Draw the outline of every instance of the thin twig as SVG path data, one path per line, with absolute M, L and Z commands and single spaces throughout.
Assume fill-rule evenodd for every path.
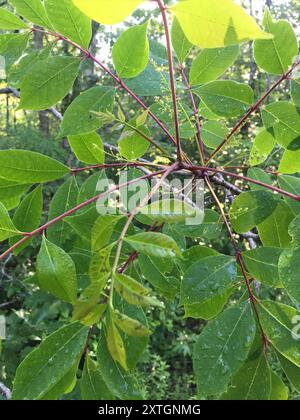
M 182 167 L 189 170 L 194 171 L 202 171 L 206 174 L 209 174 L 210 172 L 215 173 L 223 174 L 223 175 L 231 177 L 260 186 L 287 197 L 299 202 L 300 202 L 300 196 L 294 194 L 284 190 L 271 185 L 266 184 L 260 181 L 255 180 L 251 178 L 240 175 L 222 170 L 217 168 L 206 167 L 202 167 L 193 165 L 183 164 Z
M 246 123 L 248 119 L 252 114 L 258 110 L 263 103 L 278 86 L 283 82 L 288 79 L 293 72 L 300 64 L 300 60 L 295 62 L 293 66 L 274 83 L 263 95 L 246 113 L 237 123 L 233 128 L 229 134 L 215 150 L 207 160 L 206 163 L 207 164 L 216 157 L 216 156 L 224 147 L 238 131 L 240 131 Z
M 184 68 L 180 63 L 179 68 L 181 72 L 184 83 L 188 91 L 192 105 L 193 113 L 195 118 L 197 131 L 197 135 L 199 152 L 201 163 L 204 164 L 205 158 L 204 145 L 201 130 L 201 124 L 198 111 L 192 89 L 185 72 Z
M 166 39 L 168 59 L 170 82 L 172 97 L 173 104 L 174 120 L 175 132 L 176 134 L 177 158 L 180 163 L 182 160 L 181 141 L 180 137 L 179 118 L 177 101 L 175 79 L 174 74 L 174 70 L 172 48 L 171 36 L 168 19 L 165 6 L 162 0 L 156 0 L 161 12 L 162 17 L 163 21 Z
M 165 165 L 150 163 L 152 162 L 121 162 L 119 163 L 103 164 L 87 166 L 88 167 L 76 168 L 72 168 L 71 171 L 74 174 L 81 172 L 88 171 L 96 169 L 110 169 L 114 168 L 131 167 L 139 168 L 140 167 L 149 167 L 166 168 L 166 166 Z

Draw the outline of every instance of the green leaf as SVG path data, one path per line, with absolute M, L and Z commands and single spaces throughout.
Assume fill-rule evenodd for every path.
M 139 264 L 142 273 L 149 283 L 155 287 L 161 294 L 169 299 L 174 299 L 177 295 L 179 291 L 180 286 L 178 281 L 172 277 L 168 277 L 163 271 L 155 258 L 151 257 L 148 257 L 144 255 L 140 255 L 138 259 Z
M 191 222 L 197 218 L 203 219 L 204 213 L 191 205 L 181 200 L 175 199 L 163 199 L 161 200 L 155 201 L 145 206 L 141 210 L 141 214 L 145 215 L 152 220 L 161 223 L 168 223 L 168 224 L 184 222 L 188 220 Z
M 299 222 L 300 216 L 299 214 L 291 223 L 289 227 L 288 231 L 293 240 L 292 244 L 294 247 L 300 245 L 300 226 Z
M 292 103 L 284 101 L 279 101 L 270 104 L 266 106 L 262 109 L 262 116 L 264 124 L 267 129 L 273 128 L 276 141 L 290 152 L 297 151 L 300 146 L 299 138 L 300 140 L 300 116 L 298 110 Z
M 271 392 L 271 372 L 266 359 L 265 352 L 261 350 L 251 355 L 247 361 L 232 379 L 231 384 L 227 392 L 221 396 L 221 400 L 248 400 L 253 401 L 260 400 L 264 401 L 269 400 Z
M 300 368 L 300 342 L 295 339 L 294 328 L 293 322 L 299 314 L 296 309 L 286 305 L 277 302 L 267 301 L 260 302 L 259 310 L 261 325 L 270 342 L 275 348 L 279 352 L 291 362 Z
M 148 328 L 138 321 L 127 316 L 127 315 L 123 314 L 117 310 L 113 310 L 113 319 L 115 323 L 119 328 L 121 330 L 128 336 L 139 337 L 147 336 L 151 333 L 150 332 Z
M 278 169 L 280 173 L 287 174 L 295 174 L 295 173 L 300 171 L 300 150 L 294 151 L 286 150 L 282 158 Z
M 89 247 L 89 243 L 83 238 L 76 238 L 71 244 L 75 246 L 69 251 L 69 256 L 71 257 L 75 264 L 77 274 L 78 282 L 78 288 L 81 290 L 86 287 L 89 283 L 88 274 L 91 257 L 91 253 Z M 66 247 L 66 249 L 69 249 L 69 243 Z
M 270 174 L 267 173 L 262 169 L 256 167 L 254 168 L 250 168 L 247 173 L 248 178 L 250 178 L 253 180 L 258 181 L 271 186 L 273 185 L 273 181 Z M 250 183 L 250 189 L 253 190 L 265 190 L 265 187 L 257 184 Z
M 114 320 L 109 320 L 106 333 L 107 335 L 106 340 L 107 338 L 107 346 L 110 353 L 114 361 L 118 362 L 126 372 L 128 369 L 126 361 L 126 352 L 122 338 L 118 330 L 113 321 Z
M 62 300 L 73 304 L 76 302 L 77 294 L 77 279 L 75 266 L 73 261 L 67 253 L 57 246 L 53 244 L 44 237 L 42 244 L 37 260 L 37 269 L 38 283 L 41 289 L 45 290 Z
M 148 66 L 146 68 L 140 75 L 135 78 L 131 79 L 124 79 L 125 84 L 138 96 L 162 96 L 168 87 L 168 83 L 169 79 L 167 68 L 168 63 L 167 58 L 167 54 L 165 46 L 154 40 L 149 39 L 150 49 L 150 54 Z
M 73 0 L 74 4 L 84 13 L 92 19 L 100 23 L 107 25 L 111 25 L 122 22 L 125 18 L 129 16 L 144 0 L 126 0 L 126 4 L 123 0 L 100 0 L 96 5 L 94 0 Z
M 19 231 L 24 232 L 30 232 L 38 228 L 40 224 L 42 215 L 43 205 L 43 199 L 42 190 L 41 186 L 39 186 L 25 197 L 16 211 L 12 219 L 13 223 Z M 15 255 L 18 255 L 24 248 L 28 246 L 32 239 L 29 239 L 26 243 L 17 248 L 14 252 Z M 15 238 L 10 238 L 9 244 L 11 246 L 17 242 L 21 237 L 17 237 Z
M 164 91 L 163 87 L 165 80 L 164 78 L 165 74 L 156 70 L 154 65 L 150 62 L 146 69 L 140 75 L 133 79 L 124 80 L 128 88 L 130 88 L 136 95 L 148 97 L 149 96 L 162 96 Z
M 91 132 L 91 133 L 79 135 L 71 136 L 68 137 L 68 141 L 72 150 L 79 161 L 92 165 L 95 164 L 103 164 L 105 159 L 103 144 L 101 137 L 95 132 Z
M 27 25 L 20 19 L 12 13 L 6 9 L 4 8 L 0 8 L 0 26 L 1 30 L 17 30 L 27 28 Z
M 138 116 L 135 121 L 136 127 L 140 127 L 146 124 L 149 115 L 149 111 L 148 109 L 144 111 L 139 115 Z M 123 113 L 123 120 L 125 121 L 126 119 Z
M 150 144 L 142 135 L 135 131 L 130 129 L 125 129 L 122 134 L 118 142 L 118 145 L 120 153 L 124 158 L 130 161 L 136 160 L 146 154 L 149 148 Z M 150 132 L 147 127 L 139 127 L 139 131 L 143 132 L 146 136 L 150 137 Z
M 280 377 L 272 371 L 271 372 L 271 389 L 270 400 L 273 401 L 284 400 L 288 400 L 288 390 L 287 388 Z
M 238 55 L 240 50 L 238 45 L 236 45 L 223 48 L 203 49 L 193 62 L 191 67 L 189 79 L 192 86 L 194 86 L 210 82 L 217 79 L 224 74 L 227 69 L 233 64 L 236 59 Z
M 41 398 L 41 400 L 47 401 L 52 400 L 57 400 L 58 396 L 62 396 L 62 395 L 71 393 L 75 387 L 77 382 L 77 376 L 78 366 L 80 361 L 78 357 L 76 362 L 72 368 L 66 374 L 52 389 Z
M 7 211 L 14 209 L 20 204 L 21 198 L 20 196 L 16 196 L 18 197 L 13 197 L 5 199 L 2 200 L 2 204 L 6 207 Z
M 102 192 L 104 188 L 109 188 L 109 183 L 107 179 L 106 174 L 104 170 L 101 171 L 96 173 L 88 177 L 81 187 L 79 193 L 77 200 L 78 205 L 79 204 L 99 194 L 99 186 L 101 183 L 101 192 Z M 93 204 L 91 207 L 96 208 Z
M 204 213 L 204 219 L 202 224 L 198 226 L 191 226 L 180 224 L 176 225 L 176 231 L 182 235 L 196 239 L 200 238 L 213 239 L 218 238 L 222 230 L 222 222 L 220 217 L 218 213 L 211 209 L 207 209 Z
M 98 345 L 97 358 L 101 375 L 106 385 L 112 394 L 118 398 L 122 400 L 137 400 L 142 399 L 142 397 L 139 384 L 138 385 L 136 378 L 132 374 L 125 371 L 113 360 L 108 350 L 107 346 L 106 339 L 102 331 Z
M 277 356 L 279 360 L 281 366 L 284 372 L 292 386 L 295 388 L 298 393 L 300 393 L 300 368 L 296 366 L 287 359 L 284 357 L 279 353 L 277 353 Z
M 201 48 L 211 48 L 222 47 L 228 45 L 234 45 L 256 39 L 268 39 L 272 37 L 271 35 L 263 32 L 258 26 L 253 18 L 246 13 L 244 9 L 231 0 L 224 0 L 221 2 L 217 0 L 201 0 L 201 4 L 196 0 L 187 0 L 178 3 L 171 7 L 171 9 L 178 19 L 183 30 L 186 36 L 192 44 L 199 46 Z
M 192 45 L 188 40 L 183 32 L 181 27 L 177 18 L 175 17 L 173 20 L 171 31 L 172 43 L 175 52 L 180 63 L 184 62 L 189 52 L 192 47 Z
M 291 95 L 294 103 L 298 108 L 300 105 L 300 80 L 292 80 L 291 83 Z
M 104 287 L 108 279 L 111 270 L 110 263 L 111 248 L 110 246 L 100 250 L 94 254 L 91 260 L 89 270 L 89 275 L 92 282 L 100 282 Z
M 150 256 L 165 258 L 173 258 L 180 255 L 180 251 L 175 241 L 170 237 L 166 235 L 160 233 L 148 232 L 143 233 L 139 233 L 135 235 L 125 238 L 125 241 L 131 245 L 136 251 L 144 254 Z
M 128 368 L 131 372 L 135 371 L 137 364 L 140 360 L 148 346 L 149 342 L 149 335 L 139 336 L 128 335 L 120 329 L 120 333 L 122 337 L 124 344 L 126 352 L 126 359 Z M 142 324 L 143 329 L 148 329 L 147 318 L 144 311 L 142 307 L 129 304 L 125 300 L 120 298 L 116 293 L 114 296 L 114 309 L 133 320 L 135 320 Z
M 102 215 L 98 217 L 92 229 L 92 251 L 98 251 L 104 247 L 110 242 L 114 229 L 116 225 L 124 216 L 119 216 L 107 214 L 108 215 Z
M 5 65 L 7 74 L 11 67 L 22 55 L 27 45 L 29 37 L 29 34 L 25 33 L 26 34 L 4 34 L 0 35 L 0 54 L 5 60 Z
M 273 21 L 269 8 L 266 7 L 263 21 L 263 25 L 266 32 L 274 35 L 273 39 L 267 40 L 257 40 L 254 44 L 254 54 L 255 60 L 259 67 L 269 73 L 274 74 L 284 74 L 298 54 L 298 42 L 296 36 L 290 23 L 284 19 L 277 22 Z
M 202 131 L 202 138 L 204 143 L 207 147 L 212 148 L 214 149 L 218 147 L 225 138 L 227 133 L 227 128 L 221 122 L 215 121 L 205 121 L 207 122 L 203 123 L 201 133 Z
M 188 270 L 193 264 L 205 258 L 212 256 L 215 256 L 222 255 L 214 249 L 206 246 L 196 245 L 195 245 L 183 252 L 183 257 L 180 263 L 184 272 Z
M 72 320 L 76 321 L 80 321 L 83 325 L 90 326 L 98 323 L 105 310 L 107 305 L 101 302 L 101 297 L 105 284 L 100 281 L 91 284 L 84 290 L 80 297 L 74 305 L 73 310 Z
M 290 246 L 292 239 L 288 232 L 288 228 L 294 217 L 293 213 L 285 202 L 282 199 L 278 204 L 274 212 L 258 226 L 258 230 L 260 238 L 264 246 L 272 246 L 281 248 L 285 248 Z
M 81 395 L 83 400 L 95 401 L 108 400 L 113 400 L 114 398 L 113 394 L 109 391 L 102 377 L 99 369 L 96 363 L 92 360 L 90 356 L 88 355 L 85 362 L 82 378 L 80 383 Z
M 243 258 L 247 269 L 251 276 L 263 284 L 272 287 L 278 287 L 282 285 L 280 284 L 278 266 L 280 256 L 282 252 L 282 248 L 272 247 L 260 247 L 255 249 L 243 252 Z
M 19 233 L 18 229 L 16 228 L 11 220 L 11 219 L 5 206 L 0 201 L 0 241 L 3 241 L 14 236 Z
M 232 293 L 232 288 L 229 288 L 225 293 L 220 295 L 216 295 L 202 302 L 194 304 L 188 305 L 184 305 L 185 315 L 185 319 L 190 317 L 196 319 L 212 320 L 214 318 L 222 311 L 227 303 L 229 298 Z
M 76 359 L 80 357 L 83 352 L 87 336 L 87 329 L 78 323 L 72 323 L 56 331 L 45 339 L 42 343 L 25 358 L 18 368 L 14 381 L 13 396 L 13 400 L 40 400 L 56 386 L 72 368 Z
M 14 181 L 21 184 L 28 184 L 48 182 L 61 178 L 69 173 L 69 168 L 61 163 L 53 159 L 35 152 L 24 150 L 17 150 L 12 149 L 8 150 L 0 150 L 0 177 L 5 180 Z
M 219 120 L 223 117 L 221 117 L 213 113 L 204 102 L 200 102 L 199 107 L 199 115 L 202 115 L 202 117 L 208 120 Z
M 209 108 L 213 112 L 218 115 L 224 117 L 231 117 L 238 116 L 246 112 L 253 103 L 254 97 L 252 89 L 247 85 L 231 81 L 220 80 L 208 83 L 198 88 L 195 88 L 194 91 Z
M 23 195 L 30 187 L 32 185 L 28 184 L 21 184 L 17 182 L 13 181 L 9 181 L 5 179 L 1 178 L 0 179 L 0 201 L 11 198 L 15 197 L 19 197 Z
M 251 304 L 247 302 L 232 307 L 226 310 L 219 316 L 205 327 L 198 339 L 194 348 L 194 370 L 198 387 L 198 393 L 200 397 L 204 397 L 219 394 L 224 392 L 231 378 L 240 368 L 247 357 L 254 339 L 256 331 L 255 319 L 251 308 Z M 234 355 L 238 355 L 238 357 L 231 357 Z
M 57 0 L 45 0 L 44 4 L 48 17 L 51 22 L 54 29 L 59 33 L 81 46 L 81 47 L 88 48 L 92 35 L 91 20 L 79 11 L 71 0 L 63 0 L 58 2 Z
M 280 257 L 279 262 L 279 273 L 280 279 L 285 289 L 290 297 L 300 303 L 300 292 L 299 283 L 300 285 L 299 276 L 299 265 L 300 247 L 294 248 L 284 250 Z
M 99 129 L 102 125 L 101 120 L 92 112 L 101 112 L 112 111 L 114 101 L 115 89 L 110 87 L 100 86 L 96 86 L 81 93 L 71 104 L 66 111 L 61 126 L 60 137 L 71 135 L 86 134 L 90 133 Z
M 134 78 L 144 71 L 148 63 L 149 55 L 149 44 L 147 35 L 149 20 L 147 22 L 141 25 L 137 25 L 130 28 L 123 32 L 114 45 L 112 52 L 113 62 L 117 73 L 120 78 Z
M 78 213 L 68 217 L 64 219 L 65 221 L 79 237 L 81 237 L 86 240 L 91 241 L 91 232 L 94 225 L 99 215 L 96 208 L 93 206 L 86 210 Z
M 8 78 L 8 82 L 10 86 L 16 89 L 20 89 L 22 81 L 27 73 L 31 68 L 35 64 L 39 61 L 47 59 L 50 55 L 54 46 L 53 43 L 43 48 L 37 50 L 25 51 L 20 59 L 14 64 L 12 66 L 9 71 Z
M 177 224 L 164 224 L 163 226 L 162 233 L 163 233 L 173 238 L 179 247 L 180 251 L 183 252 L 186 248 L 186 238 L 179 233 L 176 229 Z M 164 263 L 164 259 L 159 259 L 159 260 L 164 268 L 165 269 Z M 174 261 L 172 261 L 170 266 L 168 267 L 170 272 L 171 271 L 171 267 L 173 267 Z M 167 271 L 169 270 L 165 270 L 163 271 Z
M 19 15 L 23 16 L 25 18 L 29 21 L 38 25 L 42 27 L 52 28 L 48 18 L 42 2 L 39 0 L 8 0 L 15 8 Z
M 269 155 L 272 151 L 276 144 L 276 142 L 273 136 L 266 130 L 262 130 L 256 137 L 253 144 L 250 154 L 249 162 L 251 166 L 255 166 L 265 162 Z
M 233 283 L 237 275 L 237 269 L 235 260 L 231 257 L 223 255 L 211 256 L 200 260 L 194 264 L 185 272 L 181 286 L 180 303 L 186 305 L 191 305 L 205 302 L 216 295 L 224 295 L 228 289 Z
M 80 58 L 68 57 L 51 57 L 45 60 L 35 63 L 27 73 L 21 83 L 21 98 L 20 109 L 39 110 L 46 109 L 54 105 L 64 98 L 71 89 L 77 76 L 81 60 Z
M 77 177 L 71 176 L 58 188 L 50 204 L 48 216 L 48 221 L 52 220 L 76 206 L 77 203 L 78 189 L 76 178 Z M 69 237 L 71 230 L 67 219 L 62 219 L 64 220 L 59 221 L 48 228 L 47 233 L 48 239 L 55 244 L 61 247 L 63 247 L 64 244 Z
M 230 211 L 230 219 L 234 230 L 238 233 L 245 233 L 261 223 L 272 214 L 278 205 L 278 198 L 269 192 L 261 190 L 256 190 L 254 191 L 246 192 L 241 194 L 235 199 Z
M 282 175 L 278 177 L 278 181 L 280 188 L 286 191 L 294 194 L 300 196 L 300 178 L 299 178 L 292 176 L 286 175 Z M 294 213 L 296 215 L 300 213 L 300 203 L 290 198 L 286 197 L 284 197 L 284 199 Z

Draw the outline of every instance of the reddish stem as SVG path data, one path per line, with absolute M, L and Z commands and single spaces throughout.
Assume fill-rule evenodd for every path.
M 18 241 L 0 256 L 0 260 L 5 259 L 12 251 L 20 246 L 24 243 L 30 238 L 39 234 L 41 234 L 47 229 L 54 224 L 73 214 L 83 208 L 93 203 L 111 193 L 122 188 L 142 180 L 151 178 L 165 173 L 168 169 L 163 170 L 159 171 L 148 174 L 135 179 L 113 187 L 110 189 L 91 198 L 71 209 L 57 217 L 49 221 L 45 224 L 37 229 L 31 232 L 27 233 L 23 233 L 23 238 Z
M 74 174 L 85 171 L 87 171 L 95 169 L 107 169 L 111 168 L 128 167 L 155 167 L 166 168 L 166 166 L 164 165 L 156 164 L 149 162 L 122 162 L 124 163 L 119 162 L 121 163 L 101 164 L 97 165 L 93 165 L 81 168 L 74 168 L 70 171 Z
M 236 260 L 239 265 L 240 266 L 250 300 L 256 317 L 261 330 L 262 339 L 264 347 L 268 341 L 261 324 L 258 310 L 256 298 L 253 293 L 251 287 L 251 283 L 249 279 L 248 280 L 247 270 L 245 265 L 244 260 L 240 251 L 232 229 L 220 202 L 215 192 L 214 191 L 212 186 L 208 177 L 204 177 L 207 186 L 210 191 L 219 210 L 227 230 L 230 239 L 234 248 Z
M 177 157 L 179 162 L 183 161 L 182 160 L 181 143 L 180 137 L 179 118 L 177 102 L 175 81 L 174 74 L 174 69 L 172 52 L 172 48 L 171 35 L 165 6 L 162 0 L 156 0 L 161 12 L 162 17 L 164 26 L 166 39 L 168 58 L 169 71 L 173 105 L 174 117 L 174 121 L 176 137 L 177 151 Z
M 182 76 L 185 85 L 188 90 L 188 91 L 192 105 L 194 117 L 195 117 L 197 130 L 197 135 L 199 144 L 200 158 L 203 165 L 204 163 L 205 155 L 204 148 L 204 144 L 203 142 L 201 130 L 202 130 L 200 121 L 198 111 L 193 93 L 192 88 L 189 82 L 185 72 L 184 67 L 180 64 L 179 66 Z
M 243 127 L 250 116 L 259 109 L 261 105 L 279 85 L 284 81 L 288 79 L 293 72 L 300 64 L 300 59 L 279 79 L 271 86 L 268 90 L 247 112 L 237 123 L 229 134 L 219 146 L 218 146 L 207 160 L 206 163 L 209 163 L 223 148 L 236 133 Z
M 230 172 L 225 171 L 220 169 L 207 167 L 196 166 L 185 164 L 181 165 L 185 169 L 193 171 L 193 172 L 198 171 L 203 171 L 207 173 L 211 172 L 215 173 L 219 173 L 224 175 L 227 176 L 242 180 L 256 185 L 261 186 L 272 191 L 280 194 L 296 201 L 300 202 L 300 196 L 298 196 L 294 194 L 273 186 L 271 185 L 266 184 L 260 181 L 255 180 L 251 178 L 240 175 Z
M 251 166 L 247 166 L 245 165 L 243 166 L 223 166 L 223 169 L 228 170 L 244 170 L 248 170 L 254 167 Z M 262 170 L 267 173 L 272 175 L 277 176 L 281 175 L 280 172 L 276 171 L 273 171 L 269 169 L 265 169 L 259 168 Z

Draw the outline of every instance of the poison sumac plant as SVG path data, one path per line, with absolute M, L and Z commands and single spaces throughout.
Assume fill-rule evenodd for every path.
M 292 386 L 300 392 L 300 348 L 297 307 L 300 302 L 299 262 L 300 254 L 299 214 L 300 210 L 300 142 L 300 87 L 298 79 L 298 41 L 288 21 L 275 22 L 266 8 L 261 28 L 243 9 L 231 0 L 184 0 L 167 7 L 162 0 L 151 1 L 159 9 L 164 29 L 166 46 L 148 38 L 149 22 L 125 30 L 114 44 L 112 54 L 114 71 L 90 52 L 91 20 L 109 25 L 121 22 L 144 2 L 140 0 L 9 0 L 12 7 L 0 9 L 0 29 L 14 31 L 0 36 L 0 53 L 5 59 L 9 90 L 20 98 L 20 108 L 26 110 L 48 110 L 61 120 L 60 138 L 66 137 L 77 160 L 91 166 L 71 168 L 44 155 L 24 150 L 0 150 L 0 241 L 9 241 L 8 249 L 0 257 L 2 262 L 13 253 L 17 259 L 35 236 L 42 239 L 36 263 L 36 285 L 72 306 L 71 322 L 50 335 L 23 360 L 15 374 L 12 399 L 57 399 L 75 388 L 79 366 L 83 370 L 80 383 L 82 399 L 142 399 L 135 368 L 151 335 L 144 309 L 157 306 L 163 310 L 163 299 L 178 299 L 187 317 L 209 321 L 194 346 L 193 362 L 199 398 L 241 399 L 287 399 L 287 388 L 268 364 L 276 357 Z M 239 56 L 239 44 L 253 40 L 254 57 L 260 70 L 279 77 L 263 96 L 255 99 L 253 91 L 248 85 L 220 78 Z M 260 112 L 262 122 L 249 157 L 249 167 L 218 167 L 218 157 L 238 132 Z M 149 204 L 169 179 L 189 177 L 193 193 L 197 187 L 196 180 L 203 180 L 210 205 L 205 209 L 203 223 L 196 225 L 184 224 L 186 218 L 203 212 L 175 189 L 174 198 Z M 54 106 L 69 93 L 83 65 L 89 59 L 110 77 L 111 83 L 95 86 L 81 93 L 61 116 Z M 156 180 L 133 209 L 101 214 L 96 209 L 111 193 L 124 190 L 142 180 Z M 43 195 L 42 184 L 65 179 L 52 199 L 47 222 L 41 226 Z M 233 255 L 226 255 L 200 244 L 226 235 L 227 231 Z M 122 102 L 122 91 L 141 107 L 141 111 L 129 118 L 115 101 Z M 291 87 L 291 101 L 271 101 L 275 89 L 288 80 Z M 104 169 L 111 171 L 128 170 L 128 179 L 114 186 L 109 185 Z M 42 50 L 24 53 L 33 34 L 42 33 L 47 43 Z M 98 131 L 103 127 L 113 135 L 121 131 L 117 148 L 103 143 Z M 276 145 L 283 152 L 278 171 L 264 163 Z M 261 298 L 278 289 L 289 298 L 290 305 Z M 185 61 L 193 45 L 201 49 L 187 73 Z M 69 55 L 55 55 L 55 42 L 69 46 Z M 99 335 L 97 358 L 89 349 L 93 335 Z M 188 141 L 195 143 L 195 154 L 189 156 L 184 148 Z M 89 284 L 79 290 L 79 274 L 89 277 Z M 112 207 L 121 201 L 116 197 L 105 205 Z M 107 186 L 104 192 L 97 190 L 99 180 Z M 153 162 L 141 158 L 146 154 L 152 156 Z M 234 183 L 243 180 L 244 191 Z M 79 187 L 82 174 L 89 175 Z M 108 152 L 109 163 L 105 163 L 105 148 Z M 163 138 L 155 134 L 160 130 Z

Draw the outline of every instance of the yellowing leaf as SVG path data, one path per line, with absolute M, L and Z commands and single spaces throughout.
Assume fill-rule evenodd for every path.
M 222 47 L 228 45 L 234 45 L 251 40 L 258 39 L 269 39 L 273 36 L 266 33 L 261 30 L 252 17 L 247 14 L 243 8 L 236 4 L 231 0 L 186 0 L 178 3 L 174 6 L 171 9 L 177 17 L 186 36 L 190 42 L 202 48 L 211 48 Z
M 116 324 L 123 332 L 129 336 L 137 337 L 141 337 L 149 335 L 150 333 L 149 329 L 144 325 L 140 322 L 127 316 L 127 315 L 121 313 L 117 310 L 114 310 L 113 315 L 113 319 Z
M 119 363 L 123 368 L 126 372 L 128 369 L 126 361 L 126 352 L 122 338 L 117 328 L 112 321 L 110 321 L 107 330 L 107 345 L 111 355 L 113 359 Z
M 73 3 L 84 13 L 89 17 L 94 20 L 103 24 L 110 25 L 122 22 L 125 18 L 132 14 L 135 9 L 144 1 L 142 0 L 77 0 L 73 0 Z

